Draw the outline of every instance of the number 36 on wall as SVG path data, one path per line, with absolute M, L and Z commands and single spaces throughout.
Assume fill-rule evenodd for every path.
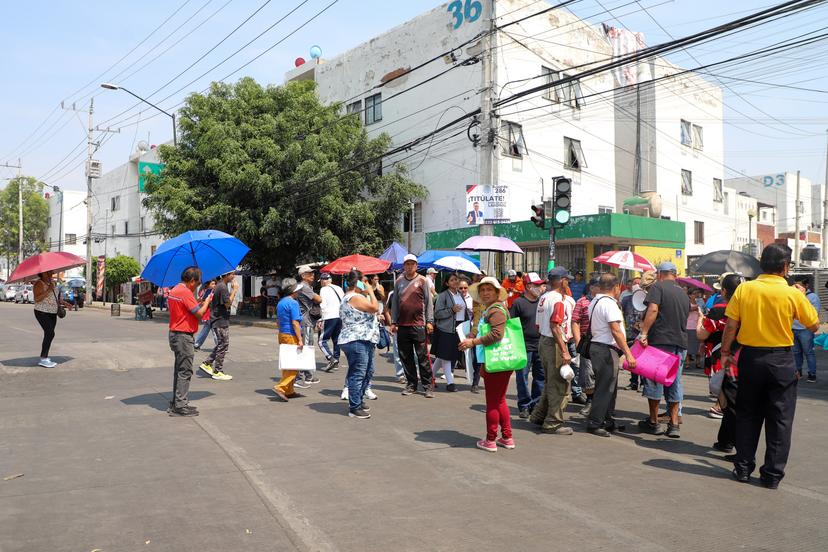
M 457 29 L 462 25 L 464 21 L 469 22 L 474 22 L 479 18 L 483 10 L 482 3 L 478 0 L 465 0 L 465 2 L 459 0 L 455 0 L 448 5 L 447 9 L 452 15 L 454 19 L 453 29 Z

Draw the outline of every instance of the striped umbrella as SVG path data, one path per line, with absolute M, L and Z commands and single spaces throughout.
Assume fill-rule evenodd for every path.
M 631 251 L 625 250 L 621 251 L 607 251 L 592 260 L 597 263 L 604 264 L 622 269 L 643 272 L 656 269 L 646 258 Z

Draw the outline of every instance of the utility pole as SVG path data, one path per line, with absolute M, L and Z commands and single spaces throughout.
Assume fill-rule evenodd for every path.
M 798 169 L 797 172 L 795 207 L 796 211 L 795 222 L 794 256 L 793 261 L 794 268 L 799 265 L 800 249 L 800 241 L 799 237 L 800 233 L 800 172 Z
M 496 0 L 492 0 L 488 2 L 489 8 L 489 23 L 488 28 L 481 40 L 482 51 L 481 56 L 482 68 L 481 105 L 481 130 L 482 138 L 480 146 L 480 185 L 483 190 L 487 190 L 492 186 L 497 184 L 497 165 L 495 155 L 495 149 L 498 144 L 496 139 L 497 125 L 493 107 L 494 78 L 495 74 L 493 50 L 496 46 Z M 488 274 L 493 274 L 495 268 L 491 252 L 483 252 L 481 256 L 482 266 Z M 486 213 L 484 213 L 484 221 L 479 230 L 480 235 L 494 235 L 493 224 L 486 222 Z
M 828 268 L 828 143 L 826 146 L 826 169 L 823 190 L 823 200 L 822 204 L 823 208 L 822 235 L 821 243 L 822 263 L 822 268 Z M 828 135 L 828 130 L 826 132 Z
M 18 185 L 18 266 L 23 260 L 23 203 L 22 184 L 23 186 L 22 177 L 22 165 L 21 160 L 19 157 L 17 166 L 5 163 L 0 166 L 8 168 L 18 168 L 18 179 L 17 177 Z

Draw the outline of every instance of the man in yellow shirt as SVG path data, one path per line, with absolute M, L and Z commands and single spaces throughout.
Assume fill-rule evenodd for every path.
M 797 378 L 792 349 L 793 343 L 792 322 L 796 319 L 812 332 L 819 329 L 818 314 L 806 297 L 802 287 L 789 287 L 785 279 L 790 267 L 791 258 L 790 249 L 778 244 L 771 244 L 763 250 L 760 261 L 763 272 L 755 281 L 744 283 L 737 288 L 726 309 L 727 322 L 721 348 L 721 364 L 734 376 L 732 350 L 736 338 L 742 346 L 738 361 L 738 391 L 736 401 L 736 453 L 733 475 L 737 481 L 748 483 L 755 466 L 755 455 L 763 423 L 765 427 L 766 449 L 764 464 L 760 469 L 761 482 L 766 488 L 775 489 L 784 475 L 784 469 L 789 455 L 797 392 Z

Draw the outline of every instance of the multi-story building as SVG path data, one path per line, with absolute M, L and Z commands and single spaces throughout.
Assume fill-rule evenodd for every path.
M 56 189 L 45 194 L 49 209 L 49 213 L 47 221 L 46 238 L 47 246 L 49 251 L 65 251 L 86 258 L 86 222 L 87 218 L 86 192 Z M 66 272 L 65 277 L 82 276 L 84 271 L 83 267 L 79 267 Z
M 775 207 L 777 216 L 775 224 L 778 234 L 793 233 L 796 227 L 797 207 L 796 192 L 797 188 L 797 171 L 781 171 L 772 174 L 734 178 L 726 180 L 725 185 L 756 198 L 761 203 Z M 806 176 L 799 175 L 799 201 L 798 205 L 800 231 L 821 231 L 823 190 L 821 186 L 813 184 Z
M 436 8 L 332 59 L 314 60 L 285 74 L 285 81 L 315 79 L 322 102 L 341 102 L 345 113 L 359 113 L 370 136 L 388 133 L 396 146 L 424 135 L 461 116 L 494 103 L 490 131 L 484 116 L 468 119 L 385 161 L 385 171 L 396 161 L 408 165 L 410 177 L 427 188 L 430 195 L 409 214 L 411 250 L 452 248 L 471 234 L 494 232 L 511 237 L 522 245 L 527 255 L 502 258 L 504 265 L 526 270 L 544 270 L 548 255 L 547 232 L 529 224 L 531 206 L 552 195 L 553 177 L 562 176 L 572 179 L 572 222 L 558 233 L 558 261 L 574 268 L 594 269 L 589 260 L 605 249 L 634 247 L 654 261 L 673 260 L 684 267 L 686 254 L 698 255 L 733 242 L 734 227 L 724 215 L 722 101 L 720 88 L 659 58 L 643 63 L 572 78 L 644 44 L 640 35 L 593 26 L 566 12 L 532 0 L 500 0 L 470 3 L 474 9 L 456 10 L 457 2 Z M 625 200 L 637 194 L 660 197 L 660 213 L 652 209 L 648 218 L 624 214 Z M 489 34 L 493 8 L 498 30 Z M 632 36 L 636 44 L 618 48 Z M 521 98 L 503 101 L 522 92 Z

